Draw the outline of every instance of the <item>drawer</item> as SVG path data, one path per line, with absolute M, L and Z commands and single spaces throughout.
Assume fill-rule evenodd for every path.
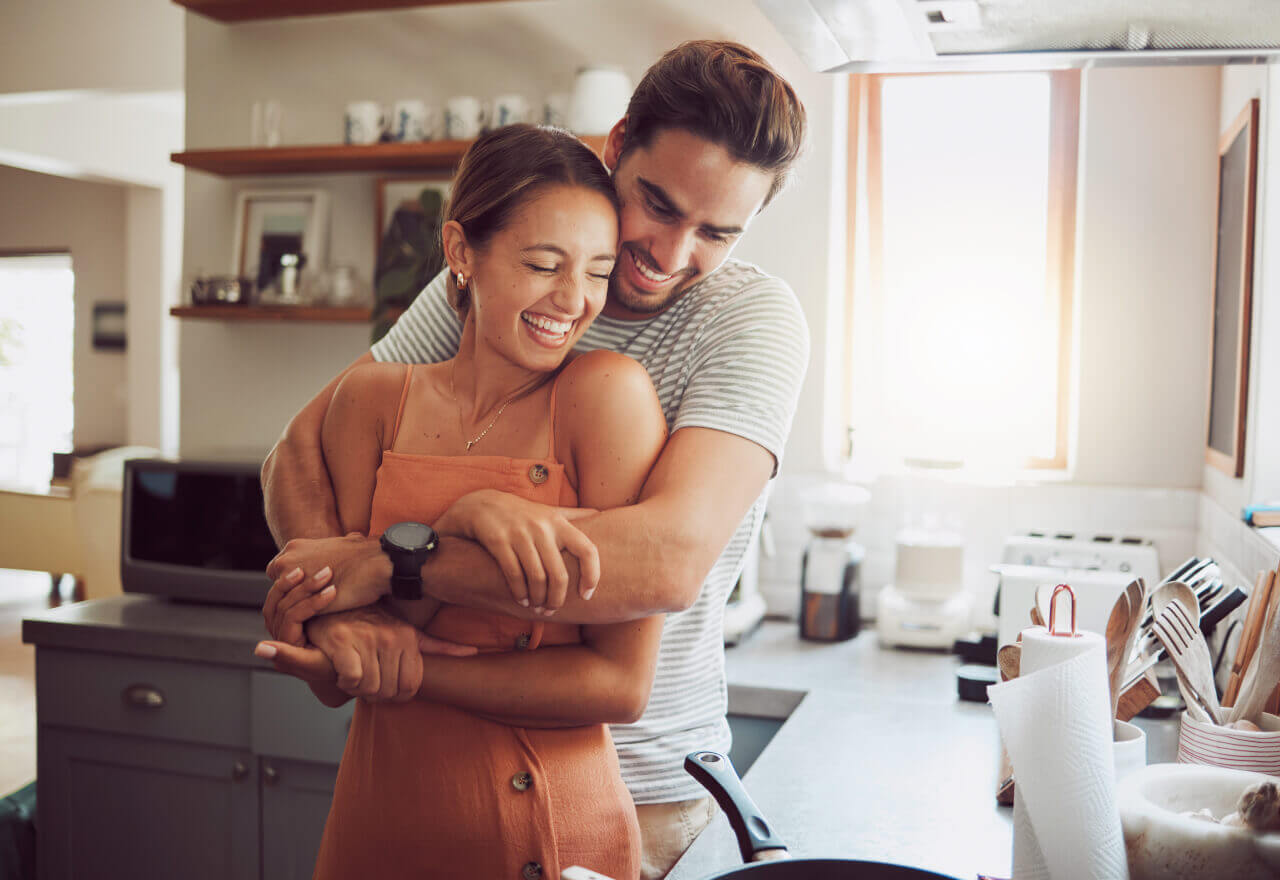
M 336 765 L 340 762 L 356 701 L 352 699 L 337 709 L 321 704 L 303 681 L 281 673 L 253 671 L 250 678 L 252 720 L 251 739 L 254 754 Z
M 155 738 L 243 748 L 249 746 L 249 670 L 128 656 L 38 648 L 36 662 L 38 724 L 116 732 Z

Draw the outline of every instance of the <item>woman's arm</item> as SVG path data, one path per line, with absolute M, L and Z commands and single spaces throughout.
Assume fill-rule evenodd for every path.
M 525 726 L 569 726 L 599 722 L 622 723 L 638 720 L 648 702 L 664 620 L 660 615 L 616 624 L 584 626 L 582 645 L 545 647 L 529 654 L 487 655 L 467 659 L 427 658 L 419 697 L 445 702 L 494 719 Z M 666 438 L 666 426 L 656 394 L 645 370 L 635 361 L 612 352 L 600 351 L 583 355 L 566 367 L 560 379 L 556 412 L 556 449 L 578 491 L 579 505 L 603 510 L 635 503 Z M 609 571 L 600 573 L 607 590 Z
M 391 432 L 406 370 L 404 365 L 368 363 L 355 365 L 345 373 L 335 388 L 321 425 L 320 435 L 321 447 L 333 488 L 334 503 L 339 526 L 343 533 L 368 534 L 377 471 L 386 439 Z M 320 682 L 309 682 L 315 695 L 326 705 L 335 706 L 349 698 L 336 686 Z

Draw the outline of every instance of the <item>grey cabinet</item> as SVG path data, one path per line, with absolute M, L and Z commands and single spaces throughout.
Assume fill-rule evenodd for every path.
M 264 757 L 260 762 L 262 853 L 262 877 L 266 880 L 309 880 L 313 874 L 315 859 L 331 800 L 337 771 L 337 766 Z
M 335 711 L 321 705 L 302 682 L 276 673 L 242 667 L 37 647 L 38 776 L 38 870 L 42 880 L 94 878 L 218 878 L 222 880 L 282 880 L 310 878 L 349 724 L 351 704 Z
M 181 878 L 217 880 L 258 877 L 258 811 L 257 770 L 251 755 L 240 750 L 166 742 L 153 742 L 112 734 L 74 730 L 41 729 L 38 747 L 38 866 L 41 878 L 112 880 L 127 878 Z

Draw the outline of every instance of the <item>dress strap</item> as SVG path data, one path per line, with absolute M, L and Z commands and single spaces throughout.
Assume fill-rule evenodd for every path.
M 386 450 L 392 450 L 400 427 L 413 375 L 413 364 L 406 364 L 406 371 L 404 384 L 400 398 L 393 428 L 390 440 L 386 446 Z
M 557 388 L 564 371 L 563 364 L 553 380 L 549 400 L 549 416 L 548 421 L 549 439 L 546 457 L 552 461 L 557 462 L 555 454 L 555 421 Z

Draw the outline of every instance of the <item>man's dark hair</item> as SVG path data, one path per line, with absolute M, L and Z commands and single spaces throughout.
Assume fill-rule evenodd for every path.
M 774 181 L 763 203 L 767 204 L 784 187 L 805 140 L 806 113 L 793 88 L 761 56 L 742 45 L 733 42 L 703 40 L 686 42 L 668 52 L 651 66 L 635 90 L 628 106 L 621 156 L 633 149 L 649 146 L 660 131 L 681 128 L 724 147 L 733 158 L 774 174 Z

